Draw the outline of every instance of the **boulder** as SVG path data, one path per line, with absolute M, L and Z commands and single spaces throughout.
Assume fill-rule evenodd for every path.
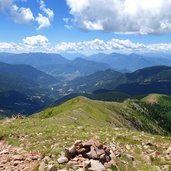
M 59 164 L 63 164 L 68 162 L 69 161 L 67 157 L 61 156 L 63 157 L 58 158 L 57 161 Z
M 91 166 L 88 170 L 95 171 L 106 171 L 106 169 L 103 164 L 99 161 L 97 160 L 92 160 L 94 159 L 90 160 Z

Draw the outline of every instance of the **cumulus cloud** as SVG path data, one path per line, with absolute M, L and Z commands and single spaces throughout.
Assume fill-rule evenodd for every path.
M 23 38 L 21 43 L 16 43 L 0 42 L 0 51 L 3 52 L 33 52 L 38 51 L 42 52 L 55 53 L 69 52 L 70 53 L 81 53 L 87 55 L 89 55 L 97 53 L 111 53 L 115 52 L 120 53 L 135 53 L 154 52 L 171 52 L 171 44 L 169 43 L 153 44 L 145 45 L 141 43 L 133 42 L 129 40 L 112 39 L 108 41 L 101 40 L 99 39 L 95 39 L 90 41 L 70 42 L 62 42 L 52 46 L 49 42 L 48 38 L 42 35 L 37 35 L 35 36 L 31 36 Z
M 73 15 L 74 21 L 80 28 L 87 30 L 100 30 L 110 32 L 129 34 L 162 34 L 166 33 L 171 32 L 171 1 L 169 0 L 78 0 L 80 1 L 74 0 L 66 0 L 70 10 L 71 15 Z
M 0 42 L 0 52 L 18 52 L 16 53 L 21 52 L 29 52 L 40 51 L 45 52 L 43 51 L 47 52 L 49 50 L 50 52 L 50 46 L 48 49 L 49 42 L 48 38 L 44 36 L 40 35 L 36 35 L 38 36 L 32 36 L 23 38 L 21 43 L 7 42 Z
M 32 46 L 47 46 L 48 44 L 48 38 L 44 36 L 40 35 L 36 35 L 38 36 L 33 36 L 27 37 L 23 39 L 24 44 Z
M 99 39 L 95 39 L 91 41 L 75 42 L 63 42 L 59 44 L 57 44 L 54 50 L 58 52 L 64 51 L 71 52 L 75 52 L 87 54 L 91 54 L 101 52 L 107 53 L 111 53 L 115 51 L 122 52 L 140 51 L 141 51 L 146 48 L 146 46 L 142 44 L 138 43 L 134 43 L 129 40 L 125 40 L 113 39 L 109 41 L 104 41 Z
M 15 0 L 0 0 L 0 13 L 5 13 L 9 15 L 10 15 L 14 22 L 22 24 L 32 23 L 30 22 L 36 21 L 38 25 L 38 26 L 37 30 L 41 30 L 40 29 L 49 27 L 51 24 L 52 19 L 53 21 L 54 13 L 52 9 L 47 8 L 45 3 L 43 0 L 39 0 L 40 6 L 40 13 L 38 13 L 37 17 L 34 17 L 34 16 L 30 8 L 26 8 L 17 6 L 15 2 Z M 23 2 L 27 2 L 27 0 L 22 0 Z
M 37 21 L 39 25 L 37 29 L 40 30 L 40 29 L 49 27 L 51 25 L 50 21 L 48 17 L 44 16 L 43 15 L 39 13 L 35 20 Z
M 39 30 L 43 28 L 47 28 L 47 27 L 51 26 L 51 21 L 53 20 L 54 14 L 53 10 L 50 9 L 46 7 L 46 5 L 44 1 L 45 0 L 40 0 L 40 9 L 44 14 L 39 13 L 35 20 L 36 20 L 39 26 L 38 26 L 37 30 Z
M 10 13 L 14 21 L 14 22 L 19 23 L 29 23 L 34 20 L 34 17 L 32 11 L 28 8 L 22 8 L 24 7 L 19 8 L 18 6 L 14 5 L 13 4 L 10 10 Z
M 13 0 L 1 0 L 0 3 L 0 12 L 4 12 L 10 15 L 14 22 L 19 23 L 29 23 L 33 21 L 34 19 L 33 13 L 32 12 L 30 8 L 18 7 L 16 4 L 15 5 Z
M 24 50 L 25 49 L 21 46 L 15 43 L 11 42 L 10 43 L 4 42 L 0 42 L 0 51 L 3 52 L 10 52 L 8 51 L 13 52 L 20 52 Z

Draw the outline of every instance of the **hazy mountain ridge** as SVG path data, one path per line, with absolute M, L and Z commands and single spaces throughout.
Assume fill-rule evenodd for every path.
M 144 55 L 145 56 L 138 54 L 123 54 L 115 53 L 107 54 L 99 53 L 101 54 L 96 54 L 89 57 L 87 58 L 90 60 L 97 61 L 95 62 L 100 62 L 108 64 L 113 68 L 116 70 L 120 71 L 124 70 L 133 71 L 147 67 L 149 67 L 159 65 L 164 65 L 171 66 L 171 60 L 168 58 L 163 57 L 159 56 L 159 58 L 157 55 L 152 57 Z
M 90 69 L 94 72 L 99 70 L 98 66 L 99 67 L 106 69 L 110 68 L 118 71 L 127 72 L 133 71 L 147 67 L 149 67 L 159 65 L 164 65 L 171 66 L 171 61 L 169 58 L 156 53 L 156 54 L 144 54 L 124 54 L 116 53 L 106 54 L 102 53 L 96 54 L 89 56 L 85 56 L 81 54 L 74 54 L 72 55 L 76 57 L 74 58 L 69 58 L 70 54 L 68 54 L 68 58 L 67 59 L 67 54 L 64 54 L 65 57 L 59 54 L 37 53 L 26 53 L 16 54 L 0 53 L 0 61 L 3 62 L 11 64 L 26 64 L 34 66 L 43 71 L 53 75 L 53 76 L 57 76 L 59 74 L 63 74 L 63 73 L 67 74 L 70 72 L 74 74 L 76 71 L 80 71 L 80 75 L 84 75 L 86 71 L 84 68 L 79 69 L 81 68 L 75 63 L 77 62 L 79 58 L 79 64 L 83 65 L 83 66 L 87 64 L 89 60 Z M 97 66 L 97 70 L 95 67 L 94 71 L 92 66 Z M 96 65 L 95 64 L 90 62 L 96 62 Z M 89 75 L 93 72 L 88 72 Z
M 58 80 L 62 79 L 67 80 L 71 80 L 80 76 L 83 76 L 91 74 L 97 71 L 104 70 L 111 68 L 108 64 L 104 64 L 104 63 L 86 60 L 86 58 L 81 58 L 79 57 L 75 59 L 71 60 L 68 59 L 58 54 L 37 53 L 33 53 L 13 54 L 8 54 L 0 53 L 0 61 L 3 62 L 11 64 L 25 64 L 30 65 L 57 78 L 58 78 Z
M 76 78 L 81 76 L 85 76 L 93 73 L 97 71 L 105 70 L 112 67 L 109 66 L 109 65 L 102 63 L 98 63 L 93 61 L 89 61 L 85 59 L 81 58 L 77 58 L 72 61 L 68 62 L 64 64 L 53 64 L 44 66 L 40 66 L 37 68 L 45 72 L 58 78 L 60 77 L 65 80 L 72 80 Z

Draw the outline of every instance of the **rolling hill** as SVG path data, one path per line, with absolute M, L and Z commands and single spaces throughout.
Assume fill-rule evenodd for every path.
M 156 67 L 151 67 L 142 69 L 126 75 L 122 77 L 120 77 L 120 80 L 112 83 L 110 86 L 115 86 L 115 90 L 118 91 L 124 92 L 133 95 L 144 94 L 155 93 L 159 93 L 171 95 L 170 87 L 171 85 L 171 67 L 163 66 L 154 66 Z M 120 85 L 116 86 L 116 82 L 120 82 Z
M 107 102 L 101 101 L 91 100 L 85 97 L 80 96 L 72 99 L 64 103 L 59 106 L 48 108 L 32 117 L 47 118 L 56 117 L 59 119 L 64 120 L 69 123 L 74 121 L 78 124 L 85 125 L 83 124 L 91 125 L 95 124 L 100 126 L 101 125 L 108 125 L 116 127 L 127 128 L 135 130 L 161 134 L 170 134 L 171 132 L 170 126 L 171 122 L 170 114 L 171 110 L 171 106 L 170 104 L 171 100 L 171 96 L 158 95 L 152 94 L 141 100 L 127 100 L 121 103 L 115 102 Z M 152 103 L 147 99 L 151 99 L 152 97 L 156 98 L 156 102 Z M 167 109 L 163 112 L 163 108 Z
M 90 92 L 94 91 L 98 89 L 102 89 L 107 87 L 105 86 L 109 84 L 114 80 L 115 80 L 121 76 L 122 74 L 116 71 L 109 69 L 108 70 L 102 71 L 98 71 L 94 73 L 84 77 L 77 78 L 70 82 L 69 82 L 67 87 L 65 88 L 72 89 L 73 89 L 75 93 L 80 92 Z

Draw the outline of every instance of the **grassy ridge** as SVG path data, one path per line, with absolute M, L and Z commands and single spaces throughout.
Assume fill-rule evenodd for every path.
M 157 95 L 151 95 L 141 100 L 127 100 L 122 103 L 96 101 L 81 96 L 70 100 L 59 106 L 46 109 L 41 112 L 24 119 L 10 120 L 4 120 L 0 121 L 0 139 L 4 139 L 13 145 L 22 147 L 26 150 L 38 151 L 43 156 L 52 154 L 57 156 L 61 152 L 67 147 L 71 146 L 75 140 L 81 139 L 83 140 L 87 140 L 95 136 L 99 138 L 103 142 L 109 144 L 114 143 L 118 144 L 121 148 L 127 150 L 124 152 L 134 156 L 138 162 L 135 168 L 130 160 L 126 159 L 123 152 L 123 155 L 120 160 L 116 162 L 121 171 L 125 171 L 125 167 L 123 164 L 123 160 L 127 162 L 130 170 L 136 170 L 137 167 L 141 171 L 148 171 L 155 170 L 157 166 L 171 165 L 170 161 L 164 161 L 157 158 L 151 158 L 149 165 L 144 159 L 144 153 L 146 146 L 143 144 L 150 142 L 154 145 L 151 150 L 162 151 L 171 143 L 171 136 L 164 136 L 151 134 L 137 131 L 138 130 L 159 134 L 169 134 L 167 127 L 160 125 L 157 119 L 159 115 L 157 112 L 152 115 L 152 112 L 158 104 L 161 107 L 165 106 L 166 110 L 162 114 L 164 119 L 170 117 L 170 104 L 171 98 L 167 96 Z M 155 99 L 155 103 L 151 103 L 151 99 Z M 125 149 L 127 144 L 131 148 Z
M 132 99 L 127 100 L 122 103 L 114 102 L 106 102 L 93 100 L 80 96 L 68 101 L 59 106 L 49 108 L 37 114 L 32 117 L 43 118 L 43 119 L 52 117 L 57 118 L 69 123 L 73 123 L 73 120 L 79 124 L 85 124 L 89 125 L 93 124 L 100 125 L 108 125 L 116 127 L 126 128 L 143 131 L 160 134 L 166 134 L 171 132 L 168 126 L 168 124 L 171 124 L 171 119 L 168 119 L 168 116 L 171 109 L 169 106 L 171 99 L 167 96 L 158 96 L 158 100 L 162 102 L 153 104 L 149 103 L 145 98 L 141 100 L 130 100 Z M 162 114 L 162 121 L 159 120 L 161 113 L 158 111 L 162 111 L 164 107 L 164 104 L 168 105 L 165 111 L 166 114 Z M 163 120 L 167 125 L 163 127 Z M 156 107 L 161 110 L 155 110 Z

